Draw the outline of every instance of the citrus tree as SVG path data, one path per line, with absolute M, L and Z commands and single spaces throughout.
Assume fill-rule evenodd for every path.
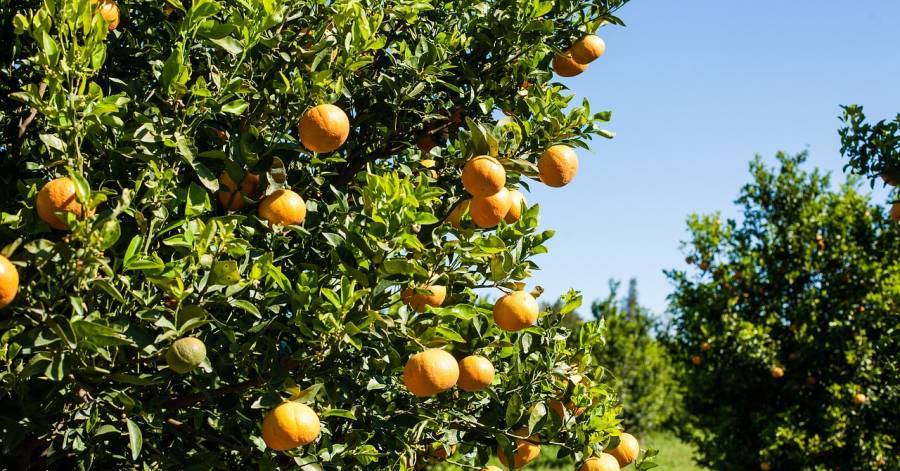
M 569 183 L 579 167 L 575 150 L 595 136 L 611 137 L 601 126 L 610 114 L 571 104 L 572 95 L 553 79 L 552 67 L 579 72 L 604 52 L 603 41 L 592 34 L 603 24 L 622 24 L 613 14 L 625 0 L 580 2 L 528 0 L 453 1 L 214 1 L 15 0 L 3 2 L 0 167 L 0 457 L 3 467 L 45 469 L 236 469 L 412 469 L 443 459 L 480 467 L 496 452 L 513 468 L 527 464 L 541 444 L 549 442 L 588 467 L 610 460 L 620 441 L 615 398 L 586 354 L 595 338 L 571 347 L 559 319 L 578 304 L 578 295 L 568 294 L 560 311 L 542 312 L 524 285 L 553 232 L 538 230 L 538 205 L 527 205 L 518 189 L 533 180 L 556 187 Z M 581 414 L 547 414 L 548 402 L 564 394 L 585 407 Z M 495 305 L 476 300 L 479 287 L 502 295 Z
M 758 157 L 751 165 L 752 181 L 744 186 L 737 201 L 742 213 L 740 219 L 723 221 L 718 215 L 692 216 L 687 223 L 692 237 L 685 246 L 691 268 L 667 273 L 676 287 L 670 298 L 675 327 L 668 341 L 684 368 L 686 435 L 698 446 L 701 462 L 714 469 L 811 470 L 898 469 L 896 422 L 900 419 L 900 382 L 898 371 L 900 352 L 900 239 L 897 226 L 865 195 L 858 192 L 856 178 L 834 190 L 826 174 L 801 169 L 806 155 L 778 155 L 779 169 L 768 169 Z

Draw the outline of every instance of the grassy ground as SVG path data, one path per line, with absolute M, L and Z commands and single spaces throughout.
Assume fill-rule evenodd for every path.
M 642 446 L 657 448 L 661 451 L 656 460 L 660 466 L 653 469 L 661 471 L 704 471 L 704 468 L 699 467 L 693 463 L 692 458 L 694 450 L 690 445 L 682 442 L 672 434 L 667 432 L 661 432 L 642 439 Z M 554 447 L 543 446 L 540 458 L 524 469 L 528 471 L 571 471 L 575 469 L 574 463 L 569 459 L 559 461 L 555 460 L 556 451 Z M 462 469 L 454 466 L 441 465 L 428 468 L 432 471 L 459 471 Z M 499 465 L 495 458 L 489 464 Z M 627 467 L 624 471 L 629 471 L 633 467 Z

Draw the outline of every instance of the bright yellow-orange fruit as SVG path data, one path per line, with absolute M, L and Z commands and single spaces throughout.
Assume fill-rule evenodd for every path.
M 520 290 L 509 293 L 500 298 L 495 304 L 493 308 L 493 317 L 498 326 L 505 331 L 517 331 L 528 327 L 534 325 L 538 317 L 539 311 L 539 307 L 535 298 L 529 293 Z
M 451 225 L 453 227 L 457 229 L 461 228 L 461 219 L 468 209 L 470 204 L 470 200 L 465 200 L 454 206 L 447 218 L 447 220 Z
M 701 365 L 703 361 L 701 357 L 697 355 L 693 355 L 691 358 L 692 365 L 699 366 Z
M 539 177 L 542 182 L 547 185 L 553 187 L 562 187 L 572 181 L 576 174 L 578 169 L 578 159 L 574 150 L 566 145 L 554 145 L 545 151 L 541 156 L 538 163 Z
M 340 108 L 331 104 L 323 104 L 312 108 L 305 113 L 300 123 L 300 135 L 301 141 L 306 148 L 314 152 L 332 152 L 341 147 L 349 135 L 349 120 L 345 112 Z
M 703 342 L 700 346 L 700 351 L 703 352 L 709 351 L 711 348 L 711 344 L 707 342 Z
M 867 401 L 867 396 L 864 394 L 860 393 L 856 393 L 853 399 L 854 403 L 858 405 L 862 405 L 866 403 Z
M 771 374 L 773 378 L 778 379 L 783 377 L 784 376 L 784 372 L 783 368 L 779 367 L 775 367 L 771 368 Z
M 485 197 L 472 197 L 469 209 L 473 222 L 480 227 L 485 229 L 495 227 L 509 212 L 511 205 L 511 201 L 510 192 L 505 188 L 501 188 L 498 192 L 493 195 Z
M 506 180 L 506 171 L 500 162 L 492 156 L 482 155 L 471 159 L 465 164 L 462 174 L 462 183 L 467 192 L 474 196 L 487 197 L 495 194 L 504 188 Z
M 37 197 L 36 206 L 39 218 L 53 228 L 60 230 L 65 230 L 69 228 L 64 220 L 57 217 L 56 213 L 63 212 L 72 213 L 81 218 L 82 213 L 82 206 L 77 200 L 74 181 L 67 177 L 62 177 L 52 180 L 45 184 L 39 192 Z
M 243 196 L 250 198 L 255 198 L 257 193 L 258 184 L 260 179 L 259 175 L 247 172 L 240 184 L 240 189 L 226 171 L 219 176 L 220 188 L 217 194 L 218 200 L 225 210 L 232 211 L 237 211 L 244 207 L 244 201 Z
M 520 439 L 516 439 L 516 446 L 514 450 L 513 462 L 517 469 L 525 466 L 539 456 L 540 452 L 540 445 L 538 443 L 541 438 L 537 435 L 531 435 L 528 440 Z M 506 466 L 509 466 L 509 457 L 506 456 L 498 446 L 497 455 L 501 463 Z M 523 427 L 512 432 L 518 436 L 525 436 L 528 432 L 527 428 Z
M 0 310 L 12 303 L 17 293 L 19 285 L 19 277 L 16 267 L 5 257 L 0 254 Z
M 587 64 L 580 64 L 573 59 L 570 53 L 567 52 L 562 54 L 557 54 L 554 58 L 552 65 L 554 72 L 561 77 L 571 77 L 576 76 L 583 72 L 587 68 Z
M 638 456 L 640 452 L 640 446 L 638 440 L 633 435 L 626 433 L 622 433 L 619 437 L 620 441 L 618 446 L 614 449 L 607 452 L 617 460 L 619 466 L 624 467 L 633 462 Z
M 299 224 L 305 219 L 306 213 L 306 206 L 304 200 L 296 193 L 290 190 L 284 189 L 278 189 L 263 200 L 258 209 L 258 213 L 259 217 L 265 220 L 271 225 L 278 225 L 282 226 Z
M 510 207 L 509 210 L 503 219 L 509 224 L 516 222 L 521 216 L 523 208 L 527 207 L 527 202 L 523 194 L 517 189 L 509 190 Z
M 444 350 L 432 348 L 412 356 L 405 366 L 403 374 L 404 383 L 409 391 L 419 397 L 428 397 L 450 389 L 456 384 L 459 377 L 459 368 L 456 359 L 450 354 Z
M 430 294 L 423 294 L 417 293 L 415 289 L 411 288 L 405 289 L 401 294 L 401 299 L 415 311 L 420 313 L 425 311 L 427 306 L 438 307 L 442 305 L 446 298 L 447 291 L 445 286 L 437 285 L 420 286 L 420 289 L 430 292 Z
M 587 64 L 595 60 L 604 54 L 606 46 L 603 39 L 595 35 L 587 35 L 575 42 L 571 47 L 569 51 L 574 61 L 580 64 Z
M 495 375 L 495 370 L 490 360 L 482 356 L 475 355 L 471 355 L 462 359 L 459 363 L 459 376 L 457 384 L 461 389 L 470 392 L 474 392 L 482 390 L 489 386 L 492 382 Z
M 267 446 L 277 451 L 284 451 L 311 443 L 317 438 L 320 432 L 320 421 L 316 413 L 306 405 L 295 402 L 284 402 L 268 413 L 263 420 L 262 431 L 263 438 Z
M 116 29 L 120 20 L 120 13 L 119 8 L 116 2 L 112 0 L 104 0 L 97 8 L 100 13 L 102 18 L 107 22 L 109 31 Z
M 599 456 L 591 457 L 584 462 L 579 469 L 579 471 L 620 471 L 620 466 L 615 457 L 612 456 L 606 453 L 601 453 Z

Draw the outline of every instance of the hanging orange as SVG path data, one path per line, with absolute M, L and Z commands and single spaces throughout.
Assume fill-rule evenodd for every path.
M 300 136 L 302 144 L 310 151 L 321 153 L 333 152 L 343 145 L 349 135 L 349 120 L 345 112 L 340 108 L 331 104 L 324 104 L 313 107 L 305 113 L 300 123 Z
M 545 151 L 541 156 L 538 163 L 539 177 L 542 182 L 549 186 L 558 188 L 567 185 L 576 175 L 578 168 L 578 159 L 574 150 L 566 145 L 554 145 Z
M 432 348 L 416 354 L 409 359 L 404 368 L 403 375 L 404 384 L 410 392 L 419 397 L 428 397 L 450 389 L 456 384 L 459 377 L 459 368 L 456 359 L 449 353 L 440 349 Z
M 492 363 L 487 358 L 477 355 L 471 355 L 462 359 L 459 363 L 459 378 L 457 384 L 461 389 L 470 392 L 476 392 L 484 389 L 491 384 L 495 375 L 495 369 Z
M 469 209 L 473 222 L 480 227 L 485 229 L 495 227 L 508 213 L 511 206 L 511 201 L 510 192 L 505 188 L 501 188 L 498 192 L 493 195 L 486 197 L 472 197 L 470 204 Z
M 570 50 L 571 55 L 573 60 L 580 64 L 587 64 L 602 56 L 605 52 L 606 47 L 603 39 L 595 35 L 586 35 L 574 43 Z
M 0 310 L 12 303 L 17 293 L 19 286 L 19 277 L 16 267 L 5 257 L 0 254 Z
M 415 289 L 411 288 L 405 289 L 401 294 L 401 299 L 415 311 L 420 313 L 425 311 L 427 306 L 436 307 L 440 307 L 446 299 L 447 290 L 445 286 L 437 285 L 428 285 L 420 287 L 421 290 L 429 291 L 429 294 L 423 294 L 417 293 Z
M 82 206 L 77 200 L 74 181 L 67 177 L 62 177 L 50 181 L 44 185 L 38 194 L 36 203 L 36 207 L 39 218 L 53 228 L 60 230 L 64 230 L 68 229 L 66 222 L 58 217 L 56 213 L 67 212 L 75 214 L 78 218 L 82 216 Z
M 555 73 L 562 77 L 572 77 L 581 74 L 587 67 L 587 65 L 576 62 L 572 57 L 570 53 L 567 52 L 562 54 L 557 54 L 554 58 L 552 66 Z
M 321 425 L 317 414 L 306 405 L 295 402 L 284 402 L 268 413 L 264 418 L 262 426 L 262 435 L 267 447 L 277 451 L 284 451 L 311 443 L 319 436 Z
M 523 194 L 517 189 L 509 190 L 510 206 L 509 210 L 504 218 L 506 223 L 511 224 L 517 221 L 521 216 L 523 209 L 527 207 L 527 202 Z
M 517 331 L 528 327 L 535 324 L 539 314 L 539 306 L 535 298 L 530 293 L 521 290 L 514 291 L 500 298 L 495 304 L 493 308 L 493 317 L 498 326 L 503 330 L 508 331 Z
M 496 158 L 482 154 L 471 159 L 465 164 L 462 174 L 462 183 L 467 192 L 474 196 L 488 197 L 495 194 L 504 187 L 506 180 L 506 172 L 503 166 Z
M 304 200 L 296 193 L 291 190 L 283 189 L 278 189 L 263 200 L 258 209 L 258 213 L 259 217 L 267 221 L 270 225 L 278 225 L 282 226 L 299 224 L 305 219 L 306 213 L 306 206 Z

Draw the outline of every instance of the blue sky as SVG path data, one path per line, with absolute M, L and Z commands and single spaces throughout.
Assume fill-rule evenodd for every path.
M 628 27 L 603 27 L 599 34 L 607 41 L 607 52 L 580 76 L 563 81 L 580 97 L 588 97 L 594 110 L 611 109 L 614 117 L 608 128 L 618 133 L 614 141 L 595 140 L 591 152 L 580 150 L 580 172 L 569 186 L 555 190 L 533 183 L 529 203 L 541 203 L 541 226 L 558 230 L 549 244 L 550 253 L 536 258 L 541 268 L 530 282 L 544 286 L 547 301 L 573 287 L 583 292 L 587 303 L 606 294 L 608 279 L 621 279 L 623 292 L 629 278 L 636 276 L 642 303 L 661 314 L 671 287 L 661 271 L 685 265 L 679 242 L 686 238 L 685 221 L 689 213 L 721 211 L 727 217 L 737 215 L 732 204 L 741 185 L 748 180 L 747 164 L 756 153 L 770 160 L 776 151 L 810 151 L 809 164 L 833 171 L 838 180 L 843 179 L 838 135 L 840 104 L 861 103 L 870 117 L 888 118 L 900 110 L 900 0 L 863 0 L 851 2 L 799 0 L 784 1 L 634 0 L 618 12 Z M 873 195 L 879 203 L 886 201 L 887 193 L 877 189 Z

